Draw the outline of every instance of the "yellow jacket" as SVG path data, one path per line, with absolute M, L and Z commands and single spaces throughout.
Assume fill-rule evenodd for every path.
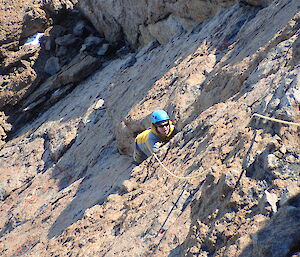
M 151 123 L 151 128 L 146 130 L 138 135 L 135 139 L 136 145 L 136 150 L 141 152 L 145 154 L 147 157 L 151 156 L 153 152 L 157 151 L 161 145 L 166 143 L 167 142 L 177 133 L 177 129 L 176 128 L 173 124 L 169 119 L 170 129 L 168 135 L 163 135 L 157 132 L 155 126 Z

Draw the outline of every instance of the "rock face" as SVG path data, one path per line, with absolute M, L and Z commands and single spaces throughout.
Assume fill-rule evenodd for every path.
M 283 124 L 253 116 L 254 113 L 299 124 L 299 80 L 300 76 L 299 51 L 300 17 L 298 0 L 271 1 L 265 9 L 249 3 L 238 3 L 222 8 L 214 15 L 200 23 L 190 32 L 181 34 L 165 44 L 152 41 L 137 52 L 109 60 L 101 60 L 101 68 L 86 79 L 84 71 L 93 69 L 98 59 L 82 52 L 59 72 L 51 77 L 28 97 L 23 106 L 25 112 L 33 108 L 38 109 L 41 100 L 47 108 L 41 108 L 38 116 L 15 133 L 0 151 L 0 229 L 0 253 L 4 256 L 225 256 L 299 256 L 299 193 L 300 149 L 299 126 Z M 186 180 L 170 175 L 152 156 L 136 167 L 131 162 L 132 143 L 135 135 L 149 126 L 149 114 L 155 109 L 165 109 L 180 130 L 174 138 L 157 152 L 158 157 L 174 175 L 194 177 Z M 71 90 L 72 73 L 79 75 L 77 87 Z M 105 19 L 113 27 L 118 19 Z M 86 41 L 86 49 L 94 47 Z M 7 117 L 3 114 L 0 118 L 5 122 Z M 90 64 L 83 69 L 82 62 Z M 79 26 L 76 33 L 81 34 Z
M 182 0 L 172 1 L 151 1 L 141 0 L 129 1 L 111 0 L 107 1 L 97 0 L 84 0 L 78 2 L 80 10 L 84 13 L 97 29 L 101 33 L 111 42 L 125 38 L 135 47 L 140 47 L 154 40 L 158 40 L 161 43 L 166 43 L 175 36 L 180 34 L 192 28 L 202 21 L 214 15 L 219 7 L 223 7 L 231 4 L 237 1 L 231 0 L 202 1 L 194 0 L 186 1 Z
M 80 80 L 90 75 L 95 69 L 99 68 L 110 53 L 111 46 L 102 38 L 98 38 L 97 42 L 89 42 L 88 47 L 85 39 L 95 38 L 96 30 L 82 16 L 79 12 L 73 9 L 75 2 L 63 1 L 48 1 L 38 2 L 37 1 L 14 1 L 10 4 L 6 3 L 0 11 L 1 16 L 0 51 L 1 60 L 0 71 L 0 81 L 1 85 L 0 98 L 0 110 L 4 111 L 8 117 L 5 122 L 11 124 L 14 133 L 22 124 L 38 114 L 41 108 L 46 108 L 50 96 L 52 105 L 59 95 L 63 96 L 77 85 Z M 2 129 L 1 134 L 1 140 L 7 137 L 7 130 Z M 71 68 L 74 57 L 77 62 L 77 68 Z M 63 81 L 56 83 L 56 75 L 60 78 L 68 78 Z M 32 95 L 37 95 L 37 90 L 41 99 L 33 99 Z M 97 58 L 96 54 L 103 45 L 104 47 Z M 0 126 L 7 127 L 4 123 L 0 119 Z M 59 94 L 53 91 L 59 89 Z M 30 102 L 31 98 L 35 102 Z M 48 85 L 52 83 L 57 85 Z
M 11 126 L 7 121 L 7 116 L 2 112 L 0 112 L 0 149 L 1 147 L 1 146 L 5 144 L 5 140 L 7 136 L 7 133 L 10 132 L 11 128 Z
M 124 38 L 129 41 L 134 48 L 139 48 L 154 40 L 158 40 L 159 43 L 165 43 L 169 41 L 174 37 L 179 35 L 191 29 L 204 20 L 215 15 L 218 9 L 240 2 L 251 6 L 266 7 L 274 1 L 272 0 L 217 0 L 213 1 L 203 0 L 195 0 L 155 1 L 137 0 L 131 1 L 111 0 L 107 1 L 99 0 L 84 0 L 78 2 L 79 8 L 92 23 L 99 32 L 103 34 L 108 41 L 113 42 Z M 98 10 L 96 13 L 94 10 Z

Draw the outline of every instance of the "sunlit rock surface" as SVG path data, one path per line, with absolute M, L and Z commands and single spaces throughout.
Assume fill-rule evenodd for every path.
M 211 17 L 198 24 L 193 30 L 177 35 L 168 42 L 159 44 L 154 41 L 137 52 L 104 61 L 99 69 L 57 100 L 48 103 L 34 119 L 24 125 L 10 137 L 0 152 L 0 192 L 1 208 L 0 253 L 4 256 L 148 256 L 274 256 L 299 255 L 299 190 L 300 148 L 299 127 L 252 117 L 255 113 L 299 124 L 299 5 L 298 1 L 283 0 L 270 2 L 266 7 L 239 3 L 221 8 Z M 178 176 L 193 176 L 189 180 L 178 179 L 168 174 L 152 156 L 137 167 L 131 163 L 132 142 L 136 134 L 149 126 L 149 115 L 153 110 L 162 108 L 168 112 L 180 131 L 173 139 L 158 152 L 158 156 L 169 170 Z M 39 96 L 40 88 L 34 95 Z

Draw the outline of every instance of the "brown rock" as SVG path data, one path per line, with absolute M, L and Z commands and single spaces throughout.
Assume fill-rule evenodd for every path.
M 298 128 L 257 119 L 252 116 L 255 111 L 270 116 L 276 115 L 277 108 L 286 107 L 285 115 L 296 120 L 299 104 L 297 93 L 299 67 L 295 64 L 293 56 L 295 37 L 298 33 L 298 0 L 281 0 L 261 9 L 236 5 L 225 7 L 189 33 L 176 37 L 170 42 L 135 56 L 134 65 L 124 66 L 131 56 L 105 61 L 102 68 L 83 81 L 98 64 L 98 58 L 79 55 L 73 62 L 51 78 L 26 99 L 23 108 L 45 97 L 49 108 L 40 109 L 40 115 L 14 134 L 0 151 L 0 176 L 4 198 L 0 207 L 1 217 L 0 222 L 1 230 L 0 253 L 9 256 L 65 256 L 69 255 L 94 256 L 188 256 L 194 253 L 200 256 L 281 256 L 298 254 L 299 236 L 299 203 L 298 194 L 300 144 Z M 149 126 L 149 113 L 160 108 L 167 110 L 180 132 L 159 151 L 159 157 L 167 168 L 178 176 L 197 176 L 193 181 L 173 177 L 154 159 L 150 157 L 138 166 L 131 164 L 132 158 L 119 152 L 130 152 L 135 135 Z M 152 2 L 148 4 L 161 7 L 158 12 L 141 12 L 145 9 L 129 5 L 132 22 L 136 13 L 155 22 L 167 20 L 165 9 L 200 5 L 205 14 L 207 2 L 192 1 Z M 104 17 L 107 22 L 103 28 L 123 26 L 126 12 L 118 11 L 126 7 L 106 2 L 119 18 Z M 52 106 L 48 97 L 74 82 L 79 85 Z M 266 162 L 269 154 L 277 158 L 280 166 L 270 169 Z M 108 14 L 95 7 L 100 3 L 91 1 L 93 15 Z M 266 189 L 271 196 L 265 193 L 267 202 L 262 206 L 260 200 Z M 172 14 L 189 13 L 183 7 Z M 130 181 L 127 191 L 121 189 L 125 181 Z M 123 33 L 134 35 L 134 26 L 127 26 L 133 29 Z M 193 9 L 193 15 L 202 13 L 197 9 Z M 278 199 L 284 199 L 284 203 L 279 206 Z

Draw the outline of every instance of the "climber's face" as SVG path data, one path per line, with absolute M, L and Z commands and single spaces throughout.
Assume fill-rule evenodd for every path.
M 169 122 L 168 121 L 164 121 L 166 122 L 163 122 L 159 124 L 156 126 L 157 130 L 157 132 L 163 135 L 168 135 L 170 130 Z

